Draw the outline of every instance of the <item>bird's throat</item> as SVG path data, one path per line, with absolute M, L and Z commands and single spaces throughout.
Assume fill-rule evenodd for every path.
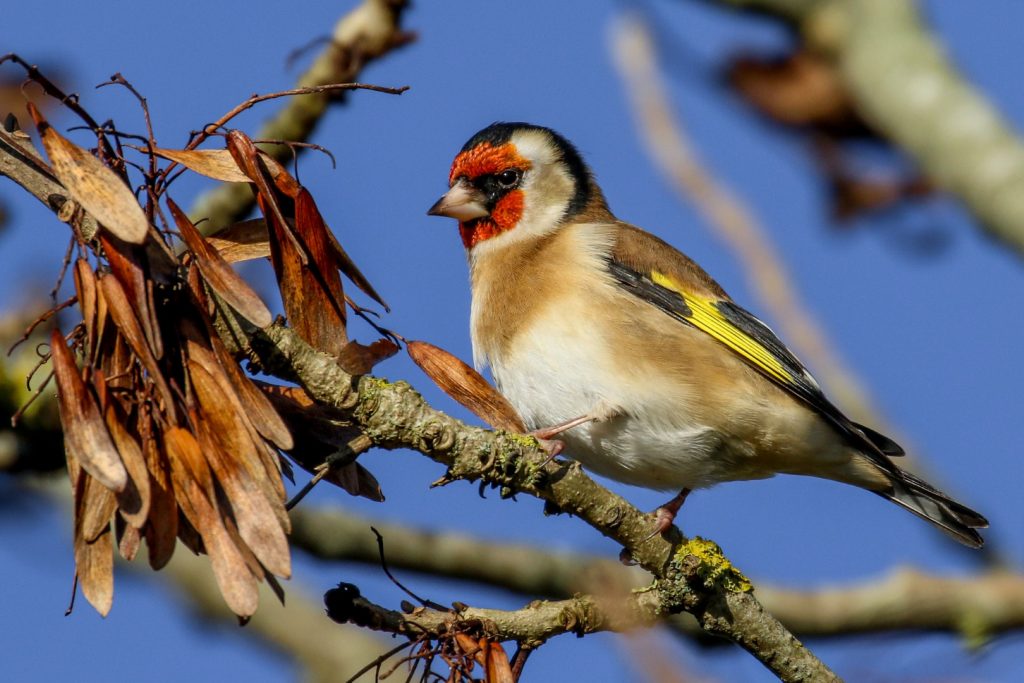
M 496 203 L 489 216 L 469 221 L 459 223 L 460 236 L 467 251 L 480 243 L 514 228 L 519 222 L 523 214 L 525 199 L 522 190 L 513 190 L 501 197 Z

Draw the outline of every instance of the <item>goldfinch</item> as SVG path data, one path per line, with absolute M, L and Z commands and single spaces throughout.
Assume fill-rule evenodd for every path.
M 593 176 L 574 145 L 550 129 L 525 123 L 496 123 L 473 135 L 454 159 L 447 191 L 427 213 L 456 218 L 469 263 L 472 290 L 471 329 L 475 364 L 490 367 L 497 386 L 538 436 L 560 437 L 568 454 L 593 471 L 628 484 L 681 492 L 658 511 L 655 533 L 666 531 L 688 491 L 728 481 L 760 479 L 779 473 L 816 476 L 857 486 L 882 496 L 932 523 L 969 547 L 984 544 L 976 529 L 989 526 L 985 518 L 897 466 L 890 458 L 904 453 L 894 441 L 845 417 L 826 397 L 813 377 L 767 326 L 740 306 L 696 263 L 655 236 L 615 218 Z

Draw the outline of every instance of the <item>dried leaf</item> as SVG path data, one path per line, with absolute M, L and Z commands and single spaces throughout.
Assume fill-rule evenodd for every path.
M 511 404 L 478 373 L 472 368 L 446 351 L 426 342 L 410 340 L 407 344 L 407 352 L 416 364 L 447 394 L 494 428 L 517 433 L 522 433 L 526 431 L 523 421 Z
M 55 174 L 67 190 L 69 195 L 77 202 L 111 233 L 130 243 L 141 244 L 146 240 L 150 224 L 132 191 L 117 174 L 86 150 L 79 147 L 62 136 L 46 122 L 33 104 L 29 103 L 28 108 L 35 122 Z
M 116 500 L 113 492 L 87 473 L 83 477 L 83 491 L 80 501 L 80 517 L 81 533 L 84 539 L 88 543 L 94 542 L 100 534 L 109 529 L 112 517 L 116 507 Z
M 209 555 L 217 584 L 229 608 L 238 616 L 250 616 L 255 612 L 258 602 L 258 591 L 256 578 L 249 569 L 242 553 L 232 540 L 214 506 L 214 500 L 209 499 L 205 485 L 203 471 L 206 463 L 198 464 L 202 457 L 198 444 L 192 434 L 178 427 L 172 427 L 164 432 L 175 490 L 179 493 L 178 501 L 185 516 L 200 534 L 205 552 Z
M 163 355 L 162 339 L 159 331 L 154 300 L 154 282 L 150 274 L 147 260 L 143 249 L 112 236 L 100 235 L 100 241 L 112 272 L 124 290 L 125 296 L 139 321 L 154 356 L 158 359 Z
M 127 473 L 102 418 L 94 396 L 84 383 L 70 351 L 59 331 L 55 328 L 51 334 L 51 355 L 58 391 L 58 401 L 66 450 L 74 456 L 85 470 L 112 491 L 123 491 L 127 480 Z
M 118 551 L 123 559 L 130 562 L 133 561 L 139 549 L 141 541 L 141 532 L 135 527 L 127 523 L 122 516 L 118 516 L 116 519 L 115 529 L 117 533 L 117 537 Z
M 263 218 L 257 218 L 236 223 L 207 238 L 208 243 L 219 252 L 226 262 L 232 263 L 261 258 L 270 258 L 271 254 L 267 224 Z
M 201 175 L 225 182 L 252 182 L 248 176 L 241 170 L 233 158 L 230 151 L 226 149 L 212 150 L 177 150 L 158 148 L 154 148 L 153 152 L 158 156 L 171 160 Z M 283 175 L 288 176 L 287 172 L 281 164 L 261 150 L 258 154 L 273 178 Z
M 110 275 L 102 275 L 99 279 L 99 289 L 106 303 L 115 324 L 148 373 L 148 378 L 155 384 L 163 399 L 163 409 L 168 415 L 171 422 L 177 421 L 174 398 L 155 357 L 147 342 L 138 319 L 129 303 L 124 290 L 117 278 Z
M 348 373 L 354 375 L 368 374 L 378 362 L 393 356 L 398 352 L 399 348 L 392 340 L 382 338 L 367 346 L 355 341 L 351 341 L 343 348 L 341 353 L 338 357 L 338 364 Z
M 511 667 L 508 656 L 501 644 L 497 642 L 488 642 L 486 651 L 485 679 L 487 683 L 516 683 Z
M 171 199 L 167 197 L 167 202 L 181 236 L 190 250 L 206 282 L 224 301 L 256 326 L 262 328 L 269 326 L 273 319 L 271 313 L 264 303 L 245 281 L 206 241 L 184 213 Z
M 83 322 L 86 328 L 86 337 L 88 341 L 87 358 L 95 359 L 95 351 L 99 341 L 98 333 L 99 329 L 98 306 L 99 306 L 95 274 L 87 261 L 83 257 L 75 261 L 74 276 L 75 289 L 78 297 L 78 305 L 82 313 Z
M 75 559 L 78 582 L 84 596 L 100 615 L 105 617 L 112 607 L 113 595 L 113 536 L 108 526 L 94 541 L 90 542 L 78 534 L 75 539 Z
M 150 502 L 150 474 L 141 448 L 124 423 L 125 417 L 114 401 L 109 403 L 105 410 L 105 421 L 109 432 L 117 448 L 129 477 L 124 490 L 116 495 L 120 514 L 135 528 L 142 529 L 149 514 Z
M 316 264 L 305 257 L 295 242 L 295 238 L 287 224 L 283 224 L 267 209 L 267 204 L 261 195 L 258 200 L 271 228 L 271 243 L 272 261 L 279 286 L 286 315 L 298 335 L 313 347 L 335 356 L 340 354 L 348 340 L 346 334 L 344 308 L 339 308 L 324 286 L 323 278 L 319 277 Z M 335 279 L 340 283 L 336 269 L 332 271 Z
M 472 656 L 481 666 L 485 666 L 485 656 L 484 647 L 486 644 L 486 640 L 474 638 L 465 633 L 460 632 L 455 634 L 455 639 L 459 647 L 465 655 Z
M 200 436 L 211 466 L 224 490 L 240 536 L 245 544 L 271 573 L 286 578 L 291 575 L 290 552 L 285 531 L 281 525 L 282 515 L 273 509 L 275 505 L 283 509 L 283 502 L 275 497 L 269 499 L 256 480 L 245 470 L 232 466 L 231 459 L 217 442 L 216 435 L 201 430 Z M 196 374 L 201 374 L 202 370 L 197 370 Z
M 271 402 L 267 397 L 241 369 L 231 356 L 223 342 L 208 326 L 209 341 L 220 365 L 227 375 L 243 407 L 243 414 L 247 416 L 260 434 L 280 448 L 287 451 L 293 447 L 293 439 L 288 427 Z

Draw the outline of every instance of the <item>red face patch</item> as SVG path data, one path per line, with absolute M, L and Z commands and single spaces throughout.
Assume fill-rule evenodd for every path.
M 451 186 L 458 178 L 465 177 L 471 182 L 484 175 L 495 175 L 512 168 L 524 171 L 530 168 L 531 162 L 519 155 L 513 143 L 506 143 L 497 147 L 485 142 L 458 155 L 452 165 L 449 181 Z M 489 216 L 459 224 L 460 235 L 467 250 L 479 243 L 515 227 L 523 213 L 525 198 L 522 190 L 512 190 L 499 199 Z
M 466 250 L 470 249 L 480 242 L 488 239 L 515 227 L 522 215 L 524 206 L 524 194 L 522 190 L 513 190 L 504 195 L 496 204 L 490 216 L 467 222 L 459 222 L 460 235 Z
M 510 168 L 517 168 L 524 171 L 530 167 L 530 162 L 519 155 L 513 143 L 506 143 L 497 147 L 485 142 L 471 149 L 461 153 L 454 159 L 448 183 L 452 184 L 457 178 L 464 176 L 471 181 L 482 175 L 495 174 Z

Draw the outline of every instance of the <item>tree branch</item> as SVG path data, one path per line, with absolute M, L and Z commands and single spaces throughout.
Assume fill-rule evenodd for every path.
M 923 22 L 916 0 L 714 0 L 716 4 L 777 16 L 797 28 L 811 47 L 834 57 L 859 113 L 881 134 L 905 151 L 935 184 L 959 198 L 978 220 L 980 228 L 1024 257 L 1024 143 L 993 105 L 952 66 L 942 45 Z
M 578 464 L 546 463 L 548 456 L 534 438 L 471 427 L 431 407 L 405 382 L 390 383 L 372 376 L 350 377 L 328 356 L 311 348 L 289 329 L 276 324 L 253 334 L 245 351 L 265 372 L 296 379 L 315 400 L 343 411 L 379 447 L 387 449 L 411 448 L 448 467 L 442 482 L 458 480 L 477 481 L 500 488 L 504 496 L 522 492 L 546 500 L 551 508 L 575 515 L 606 536 L 620 543 L 638 564 L 658 578 L 652 592 L 660 614 L 691 612 L 706 632 L 733 640 L 761 661 L 783 681 L 832 680 L 838 678 L 758 603 L 743 575 L 736 571 L 715 545 L 697 538 L 686 542 L 676 529 L 666 538 L 648 538 L 651 518 L 589 478 Z
M 601 595 L 603 586 L 611 584 L 634 590 L 650 580 L 645 572 L 599 556 L 543 549 L 532 546 L 496 543 L 456 533 L 427 531 L 398 524 L 386 524 L 339 511 L 301 508 L 292 511 L 292 545 L 320 559 L 379 564 L 377 544 L 368 527 L 377 528 L 387 541 L 387 560 L 390 567 L 477 582 L 527 595 L 564 599 L 586 590 Z M 941 577 L 910 569 L 899 569 L 880 579 L 872 579 L 850 585 L 799 591 L 756 582 L 756 594 L 763 605 L 790 630 L 802 637 L 831 637 L 871 632 L 940 631 L 962 634 L 971 641 L 1024 628 L 1024 575 L 1002 570 L 992 570 L 968 577 Z M 667 620 L 672 629 L 692 637 L 699 633 L 693 620 L 682 615 Z

